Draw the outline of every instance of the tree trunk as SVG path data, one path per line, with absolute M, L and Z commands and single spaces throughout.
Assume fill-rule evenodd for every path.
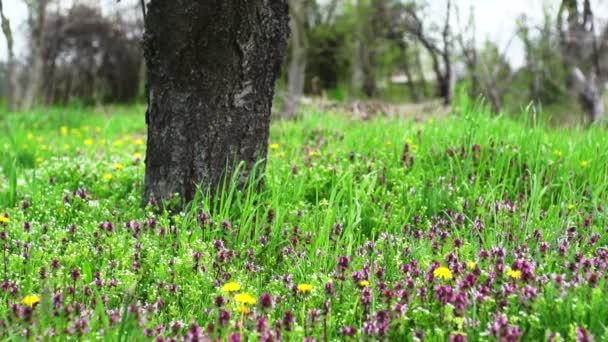
M 19 106 L 18 102 L 21 97 L 20 91 L 21 87 L 19 83 L 17 64 L 14 53 L 14 42 L 9 19 L 5 15 L 4 13 L 2 0 L 0 0 L 0 15 L 1 27 L 7 43 L 7 50 L 8 54 L 7 69 L 8 72 L 7 77 L 9 81 L 9 110 L 16 110 Z
M 595 123 L 605 119 L 606 114 L 604 105 L 603 94 L 604 87 L 603 82 L 599 81 L 595 72 L 591 72 L 589 76 L 585 77 L 582 71 L 578 68 L 574 68 L 572 71 L 572 76 L 575 82 L 579 96 L 581 105 L 589 117 L 590 123 Z
M 44 35 L 44 29 L 46 22 L 47 7 L 49 0 L 40 0 L 31 4 L 28 9 L 29 13 L 28 23 L 30 27 L 32 37 L 31 48 L 32 67 L 28 69 L 29 73 L 27 86 L 25 90 L 22 104 L 22 108 L 29 109 L 34 105 L 42 88 L 44 63 L 43 57 Z
M 306 0 L 290 0 L 291 24 L 291 59 L 289 64 L 288 77 L 288 93 L 284 111 L 282 116 L 287 119 L 293 118 L 299 106 L 301 98 L 303 94 L 305 81 L 307 61 L 306 25 L 307 15 L 308 17 Z
M 238 163 L 244 162 L 245 168 L 239 181 L 244 183 L 255 162 L 264 160 L 267 152 L 271 108 L 275 81 L 280 72 L 288 30 L 288 10 L 285 0 L 177 0 L 173 1 L 151 0 L 145 18 L 144 53 L 148 68 L 148 110 L 146 114 L 148 129 L 144 202 L 167 199 L 178 193 L 185 202 L 193 200 L 199 184 L 203 192 L 214 194 L 224 179 L 230 178 Z
M 417 45 L 416 48 L 414 56 L 414 65 L 416 69 L 418 77 L 418 84 L 422 90 L 422 99 L 426 98 L 428 96 L 427 89 L 428 88 L 421 57 L 421 53 L 420 49 Z

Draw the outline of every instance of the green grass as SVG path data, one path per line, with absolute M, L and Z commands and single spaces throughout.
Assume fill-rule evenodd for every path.
M 525 125 L 505 117 L 494 117 L 464 101 L 452 117 L 420 123 L 379 118 L 366 122 L 353 121 L 341 115 L 308 110 L 300 121 L 273 123 L 265 186 L 261 192 L 227 186 L 215 200 L 199 197 L 189 210 L 176 214 L 141 207 L 145 129 L 142 107 L 114 108 L 101 113 L 86 109 L 64 108 L 0 115 L 0 210 L 10 216 L 3 239 L 0 333 L 4 339 L 21 339 L 25 330 L 31 338 L 132 340 L 156 337 L 158 325 L 165 327 L 159 337 L 183 336 L 214 323 L 213 336 L 225 339 L 235 334 L 254 341 L 268 333 L 286 340 L 300 340 L 305 336 L 323 340 L 343 340 L 343 327 L 355 327 L 355 339 L 409 340 L 421 335 L 434 342 L 459 334 L 478 340 L 519 336 L 524 340 L 541 340 L 556 332 L 568 340 L 586 332 L 605 339 L 608 322 L 606 208 L 608 176 L 608 142 L 604 129 L 554 129 L 532 120 Z M 246 316 L 239 313 L 233 295 L 220 289 L 229 280 L 257 299 Z M 27 294 L 40 296 L 40 303 L 32 308 L 20 303 Z M 452 280 L 433 276 L 438 265 L 449 267 Z M 262 307 L 262 292 L 272 295 L 274 307 Z M 313 284 L 312 294 L 298 293 L 297 284 Z M 255 321 L 268 319 L 268 330 L 258 334 Z M 220 309 L 232 314 L 225 327 L 218 320 Z M 338 268 L 338 257 L 350 257 L 346 270 Z M 220 295 L 227 302 L 220 308 L 214 303 Z M 463 286 L 463 280 L 477 279 L 471 286 Z M 324 291 L 330 282 L 336 293 Z M 53 259 L 62 266 L 53 269 Z M 201 221 L 201 212 L 210 217 Z

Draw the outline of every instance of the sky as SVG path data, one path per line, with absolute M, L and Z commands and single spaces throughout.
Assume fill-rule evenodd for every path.
M 516 19 L 524 13 L 531 24 L 542 24 L 543 9 L 548 7 L 556 10 L 561 0 L 454 0 L 455 6 L 459 11 L 462 24 L 466 21 L 472 8 L 474 13 L 477 30 L 477 37 L 480 42 L 487 39 L 496 42 L 501 49 L 505 49 L 508 44 L 507 57 L 512 66 L 517 67 L 523 65 L 525 57 L 522 44 L 516 39 L 511 39 L 516 29 Z M 5 13 L 10 18 L 15 36 L 15 43 L 17 56 L 23 56 L 27 43 L 25 39 L 25 21 L 27 13 L 23 0 L 3 0 Z M 117 5 L 116 0 L 79 0 L 83 2 L 88 2 L 101 5 L 106 12 L 137 5 L 140 0 L 121 0 L 121 5 Z M 440 23 L 445 13 L 445 6 L 446 0 L 428 0 L 429 5 L 428 12 L 431 21 L 438 17 Z M 596 16 L 603 17 L 598 20 L 608 20 L 608 0 L 593 0 Z M 6 60 L 7 56 L 5 36 L 0 36 L 0 60 Z M 68 7 L 72 0 L 57 0 L 62 8 Z M 512 41 L 509 46 L 508 41 Z

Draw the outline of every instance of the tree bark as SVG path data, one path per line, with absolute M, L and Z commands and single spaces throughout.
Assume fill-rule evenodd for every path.
M 275 82 L 280 72 L 288 31 L 288 12 L 286 0 L 177 0 L 173 1 L 151 0 L 145 18 L 144 53 L 148 68 L 148 109 L 146 116 L 148 127 L 144 204 L 152 200 L 162 200 L 179 194 L 186 203 L 193 199 L 200 184 L 202 192 L 214 194 L 224 179 L 231 177 L 238 163 L 244 162 L 245 168 L 238 181 L 244 183 L 253 165 L 260 160 L 262 164 L 267 152 L 271 108 Z

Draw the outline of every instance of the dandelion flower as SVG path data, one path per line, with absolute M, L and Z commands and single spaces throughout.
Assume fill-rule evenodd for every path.
M 10 222 L 10 219 L 7 217 L 0 215 L 0 223 L 5 224 Z
M 270 149 L 273 150 L 278 150 L 280 147 L 280 145 L 276 143 L 273 143 L 269 145 Z
M 143 158 L 143 154 L 138 152 L 136 154 L 135 152 L 133 156 L 137 159 L 141 159 Z
M 103 179 L 107 180 L 111 180 L 113 178 L 112 174 L 107 173 L 103 175 Z
M 573 210 L 575 207 L 575 205 L 573 204 L 568 204 L 567 207 L 568 210 Z
M 93 139 L 86 139 L 85 141 L 84 139 L 84 143 L 86 146 L 90 146 L 93 145 L 94 142 Z
M 469 261 L 467 264 L 467 268 L 470 270 L 475 270 L 477 266 L 477 264 L 473 261 Z
M 241 285 L 236 282 L 230 282 L 228 283 L 227 283 L 222 286 L 222 290 L 226 292 L 235 292 L 241 289 Z
M 313 285 L 309 284 L 299 284 L 297 287 L 297 289 L 300 293 L 307 294 L 311 293 L 313 289 Z
M 144 144 L 144 140 L 142 139 L 137 139 L 134 141 L 135 145 L 136 145 L 140 146 Z
M 562 157 L 563 154 L 561 150 L 556 149 L 553 153 L 558 157 Z
M 320 154 L 320 152 L 316 150 L 311 151 L 309 152 L 309 156 L 312 157 L 319 156 Z
M 522 274 L 523 273 L 519 270 L 510 270 L 506 273 L 510 278 L 515 279 L 520 279 Z
M 40 300 L 39 296 L 35 295 L 28 295 L 22 299 L 21 304 L 31 307 L 32 307 L 40 302 Z
M 250 313 L 250 309 L 247 306 L 243 305 L 239 305 L 236 310 L 241 314 L 246 315 Z
M 363 287 L 367 287 L 370 286 L 370 282 L 366 280 L 363 280 L 359 282 L 359 286 L 365 288 Z
M 119 146 L 123 145 L 123 141 L 121 140 L 117 140 L 113 142 L 114 147 L 115 146 Z
M 118 163 L 117 163 L 113 165 L 113 168 L 117 170 L 120 170 L 124 168 L 124 166 L 122 164 Z
M 452 273 L 447 267 L 443 267 L 443 266 L 435 269 L 433 273 L 434 277 L 437 278 L 445 280 L 451 280 L 453 277 Z
M 68 134 L 68 128 L 66 126 L 62 126 L 60 129 L 62 135 L 64 135 L 64 136 Z
M 244 293 L 240 293 L 240 294 L 235 295 L 234 299 L 239 303 L 245 305 L 250 304 L 254 304 L 256 303 L 256 299 L 252 296 L 248 294 Z
M 588 166 L 588 162 L 587 160 L 583 160 L 580 165 L 581 165 L 582 168 L 584 168 Z

